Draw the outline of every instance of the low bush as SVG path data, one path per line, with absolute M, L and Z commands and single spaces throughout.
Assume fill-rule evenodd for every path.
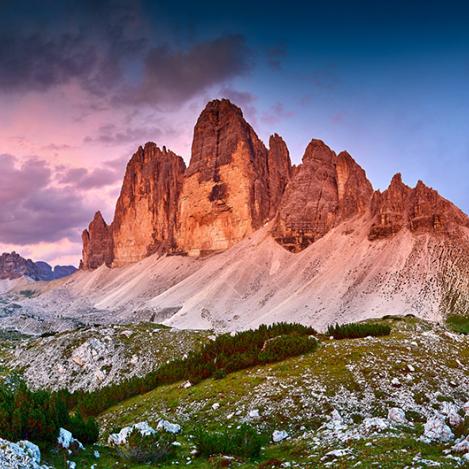
M 446 320 L 446 325 L 447 323 L 448 328 L 455 332 L 463 334 L 469 334 L 469 316 L 461 315 L 449 315 Z
M 142 377 L 136 377 L 90 392 L 79 391 L 68 396 L 70 406 L 76 406 L 83 415 L 97 415 L 111 406 L 131 397 L 147 392 L 159 386 L 185 380 L 195 384 L 207 378 L 221 378 L 229 373 L 271 361 L 276 361 L 314 350 L 317 342 L 307 337 L 317 332 L 312 328 L 298 324 L 278 323 L 270 326 L 262 325 L 258 329 L 239 332 L 235 334 L 222 334 L 202 347 L 200 351 L 189 352 L 187 358 L 173 360 Z M 273 338 L 283 337 L 277 345 Z M 272 341 L 272 346 L 266 344 Z M 269 349 L 263 350 L 265 346 Z
M 260 362 L 274 362 L 283 360 L 289 357 L 296 356 L 314 351 L 317 347 L 317 340 L 308 336 L 286 335 L 275 337 L 265 342 L 264 346 L 258 357 Z
M 348 323 L 350 324 L 334 325 L 328 325 L 327 334 L 335 339 L 360 338 L 371 336 L 377 337 L 389 335 L 391 331 L 391 327 L 389 325 L 381 323 Z
M 194 440 L 199 454 L 206 457 L 218 454 L 251 458 L 259 456 L 262 446 L 268 442 L 268 438 L 263 435 L 258 433 L 255 428 L 247 424 L 242 424 L 238 429 L 227 429 L 220 431 L 210 431 L 200 428 L 194 432 L 195 438 Z
M 174 451 L 174 446 L 175 436 L 169 433 L 163 432 L 157 432 L 151 435 L 142 435 L 139 430 L 134 429 L 129 436 L 126 444 L 121 446 L 117 450 L 119 457 L 129 462 L 137 463 L 150 464 L 159 463 L 171 457 Z

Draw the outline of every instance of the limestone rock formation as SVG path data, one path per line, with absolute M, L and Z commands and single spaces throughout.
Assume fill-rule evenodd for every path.
M 458 226 L 469 226 L 469 218 L 453 204 L 439 195 L 436 191 L 426 186 L 422 181 L 418 182 L 415 188 L 411 188 L 403 183 L 399 173 L 393 177 L 388 189 L 383 192 L 375 191 L 371 203 L 371 210 L 374 220 L 369 232 L 369 239 L 373 240 L 391 237 L 405 227 L 414 232 L 428 232 L 444 234 L 452 234 Z
M 48 281 L 58 279 L 74 273 L 77 269 L 73 266 L 56 266 L 53 268 L 47 263 L 42 261 L 34 262 L 30 259 L 26 259 L 15 252 L 0 254 L 0 280 L 13 280 L 25 276 L 37 281 Z
M 91 222 L 87 230 L 85 229 L 82 234 L 83 247 L 82 254 L 82 260 L 80 266 L 83 269 L 94 269 L 103 264 L 111 266 L 113 259 L 113 248 L 111 228 L 106 223 L 103 218 L 101 213 L 98 211 Z
M 282 138 L 277 134 L 273 134 L 269 140 L 268 163 L 270 203 L 269 218 L 273 218 L 276 214 L 282 198 L 285 189 L 291 174 L 291 162 L 289 152 L 286 144 Z
M 197 255 L 201 253 L 227 249 L 247 235 L 263 225 L 269 218 L 270 195 L 268 185 L 268 152 L 252 128 L 244 119 L 241 110 L 226 100 L 216 100 L 209 103 L 201 114 L 195 126 L 191 160 L 185 176 L 179 207 L 179 216 L 178 245 L 183 251 Z
M 326 145 L 321 140 L 312 140 L 306 149 L 301 165 L 295 171 L 290 182 L 286 188 L 279 210 L 278 216 L 273 232 L 274 237 L 279 243 L 292 252 L 298 252 L 326 234 L 332 228 L 342 221 L 359 213 L 364 213 L 368 207 L 373 190 L 364 172 L 351 157 L 348 153 L 343 152 L 338 156 Z
M 175 231 L 177 216 L 178 200 L 182 185 L 185 166 L 183 159 L 164 147 L 160 149 L 156 144 L 149 142 L 144 148 L 140 147 L 134 155 L 128 164 L 120 196 L 117 202 L 114 219 L 112 226 L 113 250 L 112 266 L 119 266 L 138 261 L 158 251 L 170 251 L 176 248 L 175 237 Z

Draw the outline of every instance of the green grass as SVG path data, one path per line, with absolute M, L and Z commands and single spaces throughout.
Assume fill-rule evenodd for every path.
M 469 316 L 457 315 L 451 315 L 447 317 L 446 323 L 449 328 L 454 332 L 464 334 L 469 334 Z

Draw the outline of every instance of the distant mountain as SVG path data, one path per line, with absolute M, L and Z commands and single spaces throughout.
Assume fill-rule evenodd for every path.
M 0 280 L 11 280 L 25 276 L 37 281 L 48 281 L 57 279 L 73 274 L 77 269 L 73 266 L 56 266 L 53 268 L 47 263 L 42 261 L 34 262 L 30 259 L 25 259 L 15 252 L 10 253 L 3 253 L 0 257 Z
M 43 288 L 27 305 L 28 316 L 25 327 L 32 328 L 32 316 L 57 320 L 57 312 L 67 310 L 67 319 L 61 318 L 65 325 L 86 317 L 88 321 L 151 320 L 182 328 L 198 328 L 236 330 L 279 321 L 296 321 L 322 328 L 333 322 L 346 322 L 393 314 L 412 314 L 434 321 L 441 321 L 449 314 L 469 314 L 469 218 L 453 204 L 421 181 L 409 188 L 397 173 L 385 191 L 374 190 L 364 171 L 347 151 L 336 153 L 319 139 L 310 140 L 300 164 L 292 165 L 286 144 L 277 133 L 271 137 L 267 148 L 244 118 L 240 109 L 225 99 L 207 103 L 195 126 L 191 160 L 187 169 L 181 157 L 151 142 L 139 148 L 129 161 L 112 223 L 107 224 L 99 212 L 84 232 L 81 271 L 65 282 Z M 38 329 L 45 324 L 36 322 Z

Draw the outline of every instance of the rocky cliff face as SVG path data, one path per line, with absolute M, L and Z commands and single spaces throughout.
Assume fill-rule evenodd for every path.
M 83 231 L 82 236 L 83 247 L 82 254 L 82 259 L 80 267 L 84 269 L 94 269 L 104 264 L 110 267 L 113 260 L 113 245 L 111 229 L 104 220 L 101 213 L 98 210 L 88 228 Z
M 268 173 L 268 152 L 251 127 L 244 119 L 241 110 L 226 100 L 216 100 L 209 103 L 200 116 L 195 127 L 191 160 L 185 176 L 179 207 L 179 217 L 178 244 L 183 251 L 194 254 L 226 249 L 261 226 L 269 218 L 270 199 Z
M 269 218 L 273 218 L 277 212 L 285 189 L 290 179 L 292 167 L 289 152 L 286 144 L 282 138 L 277 134 L 273 134 L 269 140 L 268 163 L 269 185 L 270 203 Z
M 292 252 L 299 252 L 324 235 L 340 222 L 355 215 L 366 211 L 373 191 L 371 185 L 367 179 L 365 173 L 345 151 L 338 156 L 326 145 L 321 140 L 312 140 L 308 146 L 303 157 L 302 164 L 296 169 L 295 173 L 287 187 L 280 206 L 276 223 L 273 232 L 274 237 L 279 243 Z
M 268 150 L 244 118 L 241 110 L 227 100 L 213 100 L 206 105 L 195 126 L 190 163 L 186 171 L 182 158 L 151 143 L 139 148 L 129 162 L 112 224 L 107 226 L 99 212 L 83 235 L 83 269 L 93 269 L 103 264 L 114 267 L 136 262 L 155 252 L 197 255 L 226 250 L 273 219 L 272 237 L 282 246 L 292 252 L 300 252 L 342 223 L 360 215 L 368 225 L 368 240 L 389 239 L 404 228 L 413 233 L 454 234 L 460 226 L 469 226 L 467 216 L 420 181 L 414 189 L 406 186 L 399 175 L 395 175 L 387 191 L 374 191 L 363 170 L 346 151 L 336 154 L 320 140 L 312 140 L 307 147 L 301 165 L 292 168 L 288 148 L 279 134 L 271 135 Z
M 418 182 L 415 188 L 411 188 L 404 184 L 400 174 L 395 174 L 387 190 L 382 193 L 378 191 L 374 193 L 371 203 L 371 211 L 374 218 L 368 237 L 372 240 L 388 238 L 394 235 L 404 228 L 408 229 L 413 232 L 427 232 L 437 234 L 454 234 L 458 226 L 469 226 L 469 220 L 467 216 L 450 202 L 443 198 L 434 190 L 426 186 L 422 181 Z
M 183 159 L 165 148 L 161 149 L 154 143 L 147 143 L 144 148 L 140 147 L 134 155 L 128 164 L 120 196 L 117 202 L 114 219 L 112 226 L 113 254 L 112 266 L 119 266 L 138 261 L 158 251 L 170 251 L 176 248 L 175 235 L 178 201 L 182 185 L 185 166 Z
M 56 266 L 53 268 L 47 263 L 42 261 L 34 262 L 30 259 L 25 259 L 15 252 L 11 253 L 3 253 L 0 257 L 0 280 L 11 280 L 25 276 L 37 281 L 48 281 L 64 277 L 73 273 L 77 270 L 74 266 Z

